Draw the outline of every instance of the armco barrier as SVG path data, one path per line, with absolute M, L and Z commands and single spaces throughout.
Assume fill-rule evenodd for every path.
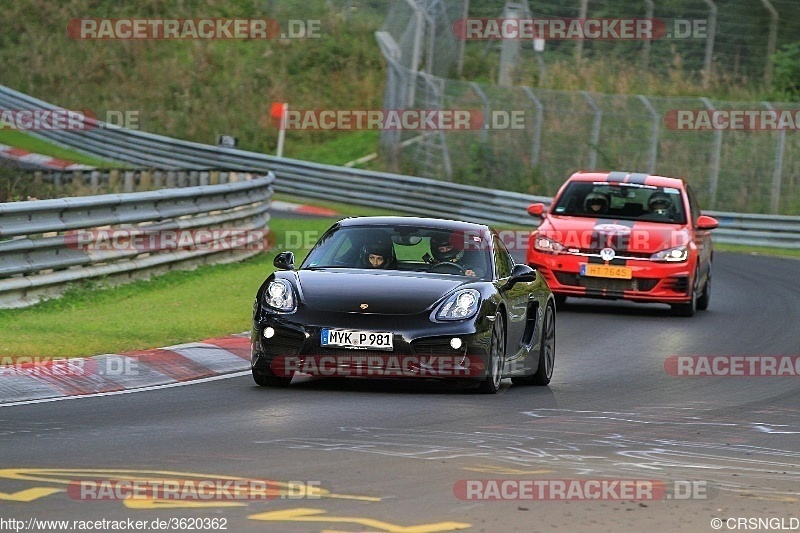
M 405 213 L 462 219 L 500 225 L 535 225 L 537 221 L 527 215 L 525 209 L 532 202 L 549 202 L 550 198 L 462 185 L 431 179 L 327 165 L 270 156 L 263 154 L 184 141 L 138 131 L 108 128 L 101 122 L 96 128 L 86 131 L 41 130 L 35 133 L 44 138 L 102 158 L 122 161 L 140 166 L 167 169 L 193 169 L 199 172 L 220 168 L 235 170 L 271 171 L 276 175 L 275 190 L 312 198 L 394 209 Z M 789 216 L 707 212 L 720 218 L 721 226 L 715 233 L 718 242 L 771 247 L 800 248 L 800 217 Z M 55 106 L 0 85 L 0 106 L 12 109 L 61 109 Z
M 264 248 L 263 239 L 267 236 L 269 216 L 268 209 L 274 175 L 269 175 L 233 183 L 129 193 L 7 203 L 0 204 L 0 307 L 19 307 L 36 303 L 41 297 L 59 294 L 68 282 L 98 277 L 114 281 L 148 276 L 158 272 L 210 262 L 226 262 L 252 256 Z M 80 246 L 76 240 L 79 233 L 85 236 L 90 229 L 97 235 L 121 231 L 128 235 L 205 235 L 207 239 L 188 246 L 176 240 L 158 240 L 158 247 L 119 246 L 102 240 L 94 246 Z

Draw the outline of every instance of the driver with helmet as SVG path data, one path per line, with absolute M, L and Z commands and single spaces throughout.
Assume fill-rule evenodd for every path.
M 425 258 L 433 264 L 446 263 L 452 263 L 457 265 L 463 269 L 465 275 L 475 278 L 478 274 L 476 270 L 480 271 L 480 268 L 466 264 L 464 260 L 465 252 L 463 247 L 456 248 L 451 241 L 450 235 L 432 235 L 430 241 L 432 259 L 426 254 Z
M 648 201 L 648 207 L 650 214 L 658 215 L 672 218 L 672 211 L 673 205 L 669 196 L 665 193 L 661 191 L 655 191 L 650 197 Z
M 587 195 L 584 201 L 584 210 L 586 214 L 599 215 L 606 214 L 609 208 L 609 200 L 607 196 L 601 193 L 594 192 Z

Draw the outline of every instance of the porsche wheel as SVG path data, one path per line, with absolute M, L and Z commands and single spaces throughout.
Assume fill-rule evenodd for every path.
M 481 393 L 490 394 L 494 394 L 499 390 L 505 361 L 505 332 L 502 314 L 496 313 L 490 340 L 489 358 L 486 378 L 479 384 L 478 391 Z
M 551 380 L 554 368 L 556 343 L 555 340 L 555 313 L 552 305 L 547 305 L 542 325 L 539 359 L 537 371 L 533 375 L 522 377 L 516 377 L 512 378 L 512 382 L 516 385 L 529 385 L 544 386 L 549 384 Z

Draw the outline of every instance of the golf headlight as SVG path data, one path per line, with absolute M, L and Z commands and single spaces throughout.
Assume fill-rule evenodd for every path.
M 537 251 L 554 254 L 562 252 L 564 250 L 564 246 L 560 243 L 554 240 L 542 235 L 534 235 L 534 247 Z
M 660 251 L 651 255 L 650 260 L 656 261 L 679 262 L 687 261 L 689 252 L 687 246 L 680 246 Z
M 268 284 L 264 297 L 265 303 L 270 307 L 277 310 L 286 312 L 293 311 L 295 307 L 293 292 L 291 286 L 288 281 L 280 279 L 275 279 Z
M 462 289 L 450 296 L 441 306 L 436 314 L 436 318 L 440 320 L 458 320 L 470 318 L 476 314 L 480 303 L 480 295 L 478 291 L 474 289 Z

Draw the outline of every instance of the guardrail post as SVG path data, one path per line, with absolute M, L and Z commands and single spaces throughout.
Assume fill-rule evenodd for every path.
M 722 129 L 717 129 L 714 133 L 714 149 L 711 155 L 711 166 L 709 180 L 709 193 L 710 197 L 709 208 L 714 209 L 716 205 L 720 164 L 722 141 Z M 709 99 L 705 97 L 700 98 L 707 110 L 713 112 L 715 108 Z
M 141 190 L 147 190 L 151 188 L 152 184 L 152 172 L 149 170 L 142 170 L 141 172 L 139 185 Z
M 128 193 L 133 192 L 134 188 L 134 171 L 125 171 L 124 178 L 124 192 Z
M 118 185 L 119 181 L 119 169 L 111 169 L 109 172 L 109 176 L 108 181 L 109 185 L 109 189 L 115 190 Z
M 99 188 L 100 176 L 100 171 L 96 170 L 92 170 L 90 174 L 90 187 L 92 192 L 96 192 Z

